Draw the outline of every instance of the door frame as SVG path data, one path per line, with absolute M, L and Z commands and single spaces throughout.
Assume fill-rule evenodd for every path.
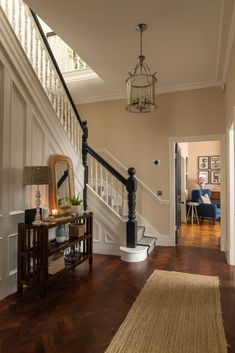
M 226 248 L 226 217 L 225 208 L 226 210 L 225 203 L 225 135 L 221 134 L 222 135 L 211 135 L 195 136 L 173 137 L 169 138 L 169 178 L 170 188 L 169 186 L 170 194 L 170 232 L 172 240 L 174 245 L 176 244 L 175 239 L 175 178 L 175 144 L 182 142 L 192 142 L 213 141 L 215 140 L 220 141 L 221 147 L 221 167 L 220 171 L 221 185 L 220 183 L 221 191 L 221 201 L 220 199 L 221 207 L 221 231 L 220 250 L 225 252 Z
M 228 229 L 227 234 L 228 232 L 227 239 L 227 248 L 226 257 L 229 264 L 234 265 L 235 263 L 235 236 L 234 232 L 235 226 L 235 197 L 234 193 L 235 189 L 234 183 L 235 177 L 234 167 L 235 167 L 235 114 L 235 107 L 233 111 L 234 118 L 228 126 L 227 131 L 227 162 L 228 166 L 227 181 L 228 188 L 227 189 L 227 224 Z
M 181 193 L 182 195 L 181 188 L 181 151 L 180 147 L 178 143 L 175 143 L 175 243 L 178 244 L 180 240 L 181 222 Z

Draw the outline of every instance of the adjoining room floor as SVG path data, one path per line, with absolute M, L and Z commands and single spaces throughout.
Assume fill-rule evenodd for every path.
M 215 226 L 206 223 L 202 226 L 188 225 L 182 226 L 182 235 L 180 244 L 175 247 L 156 247 L 147 260 L 141 263 L 124 263 L 117 257 L 111 256 L 95 255 L 93 269 L 89 270 L 89 266 L 86 263 L 50 284 L 46 299 L 39 299 L 37 295 L 31 293 L 25 294 L 20 300 L 14 294 L 0 302 L 0 353 L 103 353 L 127 314 L 130 308 L 150 274 L 156 269 L 220 276 L 221 284 L 221 299 L 224 323 L 227 341 L 231 346 L 227 352 L 231 353 L 235 352 L 235 268 L 226 264 L 224 253 L 219 251 L 219 223 Z M 217 236 L 212 235 L 215 228 L 217 229 Z

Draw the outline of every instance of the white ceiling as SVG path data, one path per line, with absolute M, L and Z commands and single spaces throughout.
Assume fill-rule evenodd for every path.
M 157 71 L 158 82 L 157 87 L 157 92 L 164 92 L 212 86 L 221 84 L 225 78 L 232 38 L 231 33 L 231 22 L 234 0 L 117 0 L 55 0 L 25 0 L 28 5 L 76 51 L 101 78 L 83 81 L 79 84 L 71 83 L 70 89 L 76 103 L 119 98 L 125 97 L 125 80 L 128 76 L 128 72 L 133 70 L 139 54 L 139 35 L 135 30 L 137 23 L 145 23 L 150 27 L 143 35 L 143 52 L 152 72 Z

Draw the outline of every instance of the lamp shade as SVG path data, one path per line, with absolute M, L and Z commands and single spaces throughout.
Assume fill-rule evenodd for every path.
M 48 166 L 28 166 L 24 168 L 23 179 L 23 184 L 26 185 L 42 185 L 51 184 L 52 182 L 51 172 L 51 168 Z

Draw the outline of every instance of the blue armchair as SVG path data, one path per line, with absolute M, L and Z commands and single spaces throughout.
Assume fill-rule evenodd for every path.
M 215 220 L 220 218 L 221 213 L 220 210 L 220 205 L 218 204 L 208 204 L 202 203 L 201 196 L 203 196 L 207 193 L 210 198 L 211 196 L 211 191 L 208 189 L 194 189 L 196 190 L 192 190 L 192 202 L 198 202 L 199 204 L 197 208 L 198 216 L 202 218 L 202 222 L 204 218 L 211 218 L 213 219 L 213 223 L 215 224 Z

